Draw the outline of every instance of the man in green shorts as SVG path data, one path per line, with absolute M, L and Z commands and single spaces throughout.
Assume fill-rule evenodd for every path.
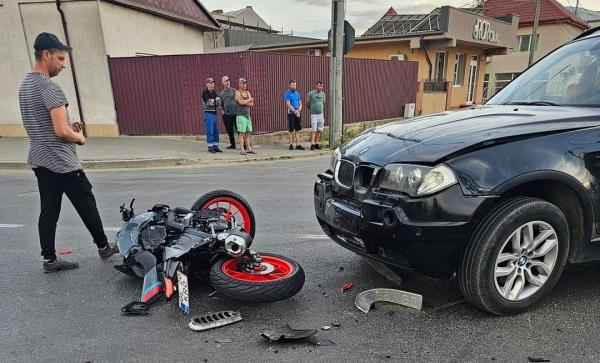
M 320 138 L 324 125 L 324 107 L 326 95 L 323 91 L 323 81 L 318 81 L 314 90 L 310 91 L 307 96 L 307 103 L 310 110 L 311 124 L 312 131 L 311 134 L 311 150 L 321 149 L 320 142 Z
M 251 140 L 250 140 L 252 129 L 252 124 L 250 114 L 250 109 L 254 104 L 254 100 L 251 95 L 247 90 L 247 80 L 244 78 L 240 78 L 238 84 L 238 89 L 235 93 L 235 99 L 237 103 L 237 108 L 236 125 L 239 137 L 239 142 L 241 146 L 241 154 L 246 155 L 247 153 L 256 154 L 251 147 Z

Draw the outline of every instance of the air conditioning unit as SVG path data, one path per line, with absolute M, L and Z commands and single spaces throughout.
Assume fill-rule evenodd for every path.
M 415 116 L 415 110 L 416 104 L 414 103 L 406 103 L 404 109 L 404 117 L 406 118 Z
M 322 55 L 321 50 L 322 49 L 309 49 L 309 55 L 314 56 L 320 56 Z
M 490 63 L 492 59 L 491 60 L 491 56 L 486 56 L 485 58 L 485 62 L 488 63 Z
M 404 61 L 406 60 L 406 56 L 403 54 L 395 54 L 390 56 L 390 60 L 400 61 Z

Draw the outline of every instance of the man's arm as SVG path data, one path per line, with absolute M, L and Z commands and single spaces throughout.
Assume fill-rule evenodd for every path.
M 254 104 L 254 99 L 252 97 L 250 92 L 247 92 L 249 98 L 248 99 L 246 102 L 246 105 L 249 106 L 253 106 Z
M 242 99 L 241 93 L 240 91 L 236 91 L 234 96 L 237 103 L 241 105 L 247 105 L 247 103 L 246 101 Z
M 61 139 L 67 142 L 74 143 L 81 145 L 85 144 L 85 138 L 81 132 L 75 132 L 68 126 L 67 119 L 67 113 L 65 105 L 53 108 L 50 111 L 51 118 L 53 123 L 53 127 L 56 135 Z

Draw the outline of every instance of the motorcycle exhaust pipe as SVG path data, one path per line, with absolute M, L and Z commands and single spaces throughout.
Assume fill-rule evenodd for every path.
M 242 236 L 232 234 L 227 236 L 225 240 L 225 249 L 228 254 L 235 258 L 239 258 L 239 257 L 243 256 L 246 251 L 247 247 L 246 239 Z

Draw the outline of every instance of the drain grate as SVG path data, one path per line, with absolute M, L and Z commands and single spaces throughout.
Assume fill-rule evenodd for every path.
M 190 329 L 197 331 L 207 330 L 218 327 L 234 323 L 242 320 L 240 312 L 234 311 L 220 311 L 218 312 L 210 312 L 206 314 L 192 318 L 188 325 Z

